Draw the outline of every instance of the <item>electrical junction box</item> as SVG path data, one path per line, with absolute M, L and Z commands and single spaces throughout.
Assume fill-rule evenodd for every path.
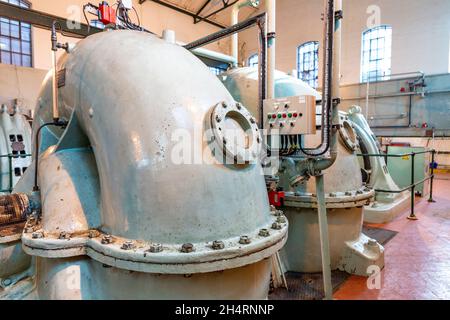
M 292 96 L 294 97 L 289 97 L 265 100 L 263 108 L 264 123 L 264 127 L 269 135 L 276 132 L 280 135 L 293 135 L 316 134 L 316 98 L 313 96 Z

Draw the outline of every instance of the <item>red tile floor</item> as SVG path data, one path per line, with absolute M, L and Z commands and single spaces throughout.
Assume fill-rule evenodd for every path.
M 420 220 L 412 221 L 405 218 L 409 215 L 409 209 L 390 223 L 380 225 L 378 224 L 369 226 L 397 231 L 397 235 L 385 245 L 385 267 L 381 273 L 381 289 L 367 289 L 367 278 L 355 276 L 351 276 L 338 290 L 333 297 L 338 300 L 364 300 L 368 299 L 397 300 L 450 299 L 450 174 L 442 174 L 436 177 L 434 185 L 434 195 L 435 203 L 429 203 L 426 198 L 416 198 L 416 214 Z

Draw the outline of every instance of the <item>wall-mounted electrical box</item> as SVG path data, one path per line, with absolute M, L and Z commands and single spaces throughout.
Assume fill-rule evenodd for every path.
M 271 131 L 277 130 L 278 134 L 283 135 L 291 135 L 316 134 L 316 98 L 313 96 L 296 96 L 290 97 L 264 100 L 264 127 L 268 132 L 269 135 Z

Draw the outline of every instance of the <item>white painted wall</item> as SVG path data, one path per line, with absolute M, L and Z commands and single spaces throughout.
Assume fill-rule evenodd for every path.
M 381 24 L 389 24 L 393 27 L 392 73 L 401 73 L 421 70 L 428 74 L 437 74 L 450 72 L 450 0 L 343 0 L 344 12 L 342 57 L 341 62 L 342 84 L 358 83 L 360 78 L 361 44 L 362 32 L 368 28 L 368 22 L 372 21 L 373 12 L 367 13 L 369 6 L 375 5 L 379 7 Z M 277 69 L 288 72 L 296 68 L 296 48 L 305 42 L 314 40 L 322 43 L 323 31 L 321 17 L 324 4 L 324 0 L 277 0 Z M 257 52 L 258 44 L 255 30 L 248 30 L 240 35 L 241 62 L 245 61 L 251 54 Z
M 34 68 L 29 68 L 14 66 L 12 65 L 0 64 L 0 104 L 5 104 L 11 107 L 16 103 L 16 98 L 19 106 L 24 113 L 28 113 L 29 111 L 34 109 L 36 100 L 38 96 L 42 83 L 48 71 Z

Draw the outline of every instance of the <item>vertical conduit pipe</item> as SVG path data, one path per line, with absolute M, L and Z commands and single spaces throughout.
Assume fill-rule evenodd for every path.
M 267 19 L 267 78 L 267 98 L 271 99 L 275 98 L 275 82 L 274 78 L 276 63 L 276 0 L 266 0 L 265 3 L 266 7 Z

